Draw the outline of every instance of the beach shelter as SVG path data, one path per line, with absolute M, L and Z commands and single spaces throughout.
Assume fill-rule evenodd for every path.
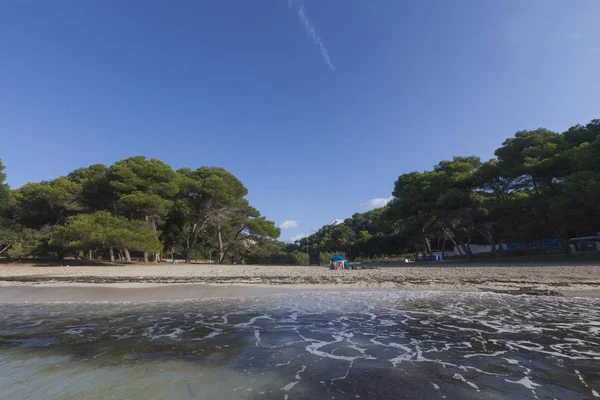
M 331 263 L 339 261 L 342 261 L 345 269 L 350 269 L 347 261 L 343 256 L 339 255 L 335 255 L 331 257 L 330 261 Z

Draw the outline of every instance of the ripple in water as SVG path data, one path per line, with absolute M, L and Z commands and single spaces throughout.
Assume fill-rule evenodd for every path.
M 504 398 L 575 399 L 600 397 L 600 301 L 589 299 L 423 292 L 417 293 L 328 293 L 320 292 L 250 298 L 143 303 L 0 304 L 0 380 L 5 398 L 101 398 L 296 399 L 334 399 Z

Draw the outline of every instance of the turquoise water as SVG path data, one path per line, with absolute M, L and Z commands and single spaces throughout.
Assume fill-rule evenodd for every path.
M 318 292 L 233 299 L 214 299 L 164 302 L 108 303 L 0 304 L 0 399 L 111 399 L 417 399 L 421 398 L 472 399 L 575 399 L 600 397 L 600 301 L 592 299 L 554 298 L 467 293 L 403 292 L 340 293 Z

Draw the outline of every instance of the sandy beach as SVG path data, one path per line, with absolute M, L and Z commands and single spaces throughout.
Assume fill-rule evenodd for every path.
M 289 266 L 227 265 L 128 265 L 68 266 L 50 266 L 7 264 L 0 266 L 0 301 L 93 301 L 162 300 L 228 296 L 242 296 L 277 293 L 300 290 L 373 290 L 501 292 L 505 293 L 600 297 L 600 266 L 578 265 L 547 265 L 539 263 L 515 266 L 496 264 L 473 265 L 415 266 L 398 265 L 372 269 L 341 271 L 332 271 L 324 267 Z

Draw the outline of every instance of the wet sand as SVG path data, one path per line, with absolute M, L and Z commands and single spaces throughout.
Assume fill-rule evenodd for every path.
M 600 297 L 600 266 L 572 265 L 557 265 L 547 266 L 542 264 L 513 266 L 502 265 L 456 266 L 410 266 L 400 265 L 376 269 L 332 271 L 324 267 L 285 266 L 221 265 L 181 265 L 71 266 L 40 266 L 16 264 L 0 265 L 0 302 L 43 301 L 139 301 L 188 299 L 208 297 L 240 297 L 303 290 L 371 290 L 500 292 L 505 293 Z

